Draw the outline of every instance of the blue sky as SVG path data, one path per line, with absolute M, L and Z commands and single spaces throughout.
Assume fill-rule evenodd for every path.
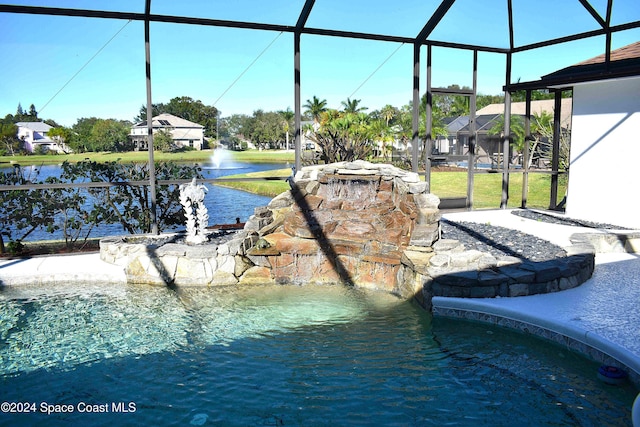
M 142 23 L 113 20 L 39 16 L 0 13 L 0 56 L 2 63 L 0 85 L 0 116 L 15 112 L 19 102 L 25 110 L 33 103 L 41 116 L 70 127 L 82 116 L 132 120 L 146 102 L 145 81 L 144 35 Z M 239 113 L 251 114 L 256 109 L 272 110 L 293 109 L 293 34 L 157 23 L 151 23 L 152 93 L 154 102 L 167 102 L 175 96 L 188 96 L 219 108 L 224 116 Z M 393 43 L 304 35 L 301 40 L 302 82 L 302 102 L 316 95 L 336 109 L 348 96 L 372 110 L 390 104 L 399 107 L 408 103 L 412 95 L 413 46 Z M 397 0 L 392 3 L 375 0 L 317 0 L 307 24 L 312 27 L 412 36 L 418 33 L 441 0 Z M 593 30 L 598 26 L 577 0 L 535 1 L 515 0 L 514 7 L 515 44 L 519 46 L 576 32 Z M 432 35 L 431 39 L 508 47 L 505 2 L 501 0 L 457 0 Z M 303 1 L 205 0 L 177 2 L 154 0 L 154 13 L 295 25 Z M 596 37 L 585 40 L 514 55 L 512 80 L 528 81 L 602 53 L 605 39 Z M 433 86 L 471 85 L 472 52 L 433 47 Z M 480 94 L 499 94 L 505 78 L 505 56 L 500 54 L 479 53 L 478 85 Z M 64 1 L 22 0 L 18 4 L 118 10 L 142 12 L 144 1 L 106 0 L 68 0 Z M 636 0 L 616 0 L 612 20 L 615 25 L 640 19 L 640 8 Z M 614 34 L 614 49 L 640 40 L 640 29 Z M 604 15 L 607 0 L 592 0 L 594 7 Z M 421 85 L 424 92 L 425 49 L 423 47 Z

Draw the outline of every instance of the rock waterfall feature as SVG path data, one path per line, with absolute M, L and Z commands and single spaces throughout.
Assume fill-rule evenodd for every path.
M 192 201 L 185 206 L 193 216 L 194 224 L 188 222 L 187 239 L 182 235 L 111 237 L 101 240 L 101 257 L 104 261 L 123 266 L 129 283 L 184 286 L 228 286 L 278 283 L 282 284 L 339 283 L 392 293 L 405 298 L 415 298 L 425 309 L 430 309 L 432 295 L 479 298 L 520 296 L 559 291 L 577 286 L 589 278 L 593 272 L 595 252 L 593 245 L 579 241 L 564 249 L 566 256 L 539 263 L 511 256 L 496 257 L 477 250 L 468 250 L 457 240 L 439 239 L 440 223 L 439 198 L 428 192 L 427 184 L 416 174 L 385 164 L 355 161 L 305 167 L 289 180 L 290 189 L 271 200 L 267 206 L 257 208 L 242 230 L 230 234 L 222 230 L 202 230 L 206 215 L 193 206 L 193 201 L 204 195 L 204 190 L 189 186 L 184 192 L 194 190 Z M 188 241 L 189 236 L 195 236 L 198 244 Z
M 416 290 L 401 279 L 405 276 L 402 266 L 403 254 L 408 248 L 427 252 L 438 236 L 440 214 L 438 210 L 439 199 L 427 192 L 427 184 L 419 179 L 419 175 L 385 164 L 374 164 L 362 161 L 305 167 L 295 177 L 291 183 L 292 189 L 272 200 L 266 214 L 271 217 L 263 227 L 256 227 L 263 243 L 252 248 L 247 255 L 253 263 L 269 269 L 270 277 L 278 283 L 330 283 L 339 282 L 367 288 L 384 290 L 406 296 L 412 295 Z
M 217 236 L 215 230 L 209 230 L 208 241 L 191 245 L 188 236 L 205 236 L 200 227 L 198 210 L 185 199 L 187 211 L 192 213 L 195 224 L 187 223 L 187 239 L 180 235 L 142 236 L 120 236 L 104 238 L 101 242 L 101 257 L 104 261 L 123 266 L 129 283 L 160 285 L 208 286 L 261 284 L 268 283 L 341 283 L 390 292 L 409 298 L 420 291 L 423 280 L 413 269 L 417 254 L 428 254 L 439 233 L 439 198 L 427 192 L 427 186 L 416 173 L 406 171 L 387 164 L 374 164 L 363 161 L 357 161 L 305 167 L 290 180 L 291 189 L 272 199 L 268 206 L 257 208 L 242 231 L 226 236 Z M 198 190 L 194 197 L 204 193 L 192 183 L 184 190 Z M 406 251 L 414 254 L 409 262 Z

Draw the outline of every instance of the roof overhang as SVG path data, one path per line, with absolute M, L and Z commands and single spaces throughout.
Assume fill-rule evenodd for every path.
M 575 85 L 584 83 L 607 80 L 615 80 L 625 78 L 640 76 L 640 58 L 629 59 L 607 63 L 583 64 L 569 67 L 547 75 L 536 81 L 517 83 L 504 86 L 504 90 L 511 92 L 522 90 L 528 90 L 549 89 L 554 90 L 570 88 Z

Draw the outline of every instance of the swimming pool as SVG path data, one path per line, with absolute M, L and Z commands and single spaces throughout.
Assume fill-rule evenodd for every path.
M 114 424 L 119 425 L 492 425 L 594 425 L 605 426 L 630 425 L 630 409 L 637 392 L 629 385 L 621 387 L 603 384 L 596 378 L 597 365 L 566 349 L 531 337 L 486 325 L 431 317 L 419 307 L 386 294 L 366 292 L 340 286 L 271 286 L 243 288 L 169 290 L 165 288 L 115 286 L 111 288 L 63 286 L 42 291 L 34 287 L 6 288 L 0 294 L 0 361 L 1 371 L 0 394 L 4 409 L 41 412 L 0 414 L 0 425 Z

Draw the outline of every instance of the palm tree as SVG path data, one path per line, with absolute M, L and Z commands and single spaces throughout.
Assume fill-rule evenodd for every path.
M 285 132 L 285 145 L 286 143 L 285 149 L 289 149 L 289 133 L 291 126 L 292 121 L 294 117 L 294 112 L 289 108 L 286 110 L 282 110 L 278 112 L 282 117 L 282 121 L 283 129 Z
M 346 101 L 342 101 L 341 104 L 344 108 L 344 112 L 347 113 L 359 113 L 364 111 L 368 109 L 367 107 L 358 107 L 358 105 L 361 101 L 360 99 L 356 99 L 352 100 L 348 97 Z
M 311 116 L 316 124 L 320 122 L 320 116 L 323 112 L 327 110 L 327 103 L 326 99 L 324 100 L 319 100 L 314 94 L 312 100 L 307 100 L 304 106 L 305 112 Z
M 543 110 L 540 114 L 534 114 L 532 118 L 530 133 L 530 137 L 525 138 L 523 117 L 518 115 L 512 115 L 510 129 L 514 147 L 519 153 L 523 153 L 528 147 L 530 153 L 527 167 L 531 167 L 533 162 L 537 159 L 541 158 L 550 164 L 552 151 L 551 145 L 554 133 L 553 114 Z M 560 166 L 564 171 L 568 170 L 569 164 L 570 136 L 567 125 L 563 124 L 560 141 L 560 149 L 559 153 L 560 161 Z M 502 135 L 504 131 L 504 117 L 502 114 L 496 121 L 493 127 L 489 130 L 489 134 L 496 135 Z M 528 144 L 524 143 L 528 140 Z
M 387 126 L 389 126 L 390 121 L 395 117 L 397 112 L 396 108 L 389 104 L 387 104 L 382 108 L 381 112 L 381 116 L 384 120 Z
M 529 163 L 530 166 L 536 153 L 540 153 L 549 164 L 552 160 L 552 144 L 554 133 L 554 114 L 542 110 L 541 114 L 534 114 L 532 125 L 532 136 L 533 138 Z M 570 132 L 568 123 L 561 123 L 559 154 L 559 165 L 562 170 L 569 171 L 570 147 Z

